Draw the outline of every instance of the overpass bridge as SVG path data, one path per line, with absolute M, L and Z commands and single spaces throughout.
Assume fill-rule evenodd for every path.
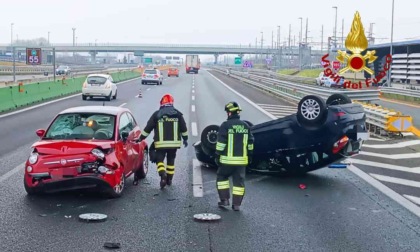
M 129 44 L 117 43 L 89 43 L 73 45 L 74 44 L 56 44 L 46 45 L 19 45 L 15 46 L 15 51 L 24 51 L 27 47 L 29 48 L 34 47 L 43 49 L 43 51 L 52 51 L 54 47 L 56 52 L 89 52 L 94 58 L 97 53 L 104 52 L 134 52 L 136 56 L 141 56 L 147 53 L 148 54 L 158 53 L 163 54 L 208 54 L 217 56 L 227 54 L 234 54 L 242 56 L 246 54 L 258 54 L 277 55 L 281 53 L 284 56 L 299 56 L 299 47 L 284 47 L 280 49 L 272 48 L 268 46 L 264 47 L 257 47 L 238 45 L 207 45 L 167 44 L 137 44 L 133 43 Z M 303 48 L 306 50 L 310 50 L 311 56 L 321 56 L 321 50 L 312 50 L 309 48 Z M 10 44 L 4 45 L 0 45 L 0 51 L 12 51 Z

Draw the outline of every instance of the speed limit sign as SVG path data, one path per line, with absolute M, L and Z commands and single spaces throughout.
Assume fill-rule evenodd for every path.
M 29 65 L 40 65 L 41 63 L 41 52 L 42 52 L 40 48 L 27 48 L 26 51 L 26 63 Z

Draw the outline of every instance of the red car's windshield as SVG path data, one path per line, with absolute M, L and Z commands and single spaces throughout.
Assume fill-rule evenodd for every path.
M 69 139 L 71 140 L 76 139 L 91 140 L 95 139 L 100 140 L 110 140 L 114 139 L 115 125 L 115 116 L 111 115 L 107 115 L 98 113 L 72 113 L 70 114 L 63 114 L 58 116 L 53 122 L 47 131 L 45 135 L 44 140 L 48 140 Z

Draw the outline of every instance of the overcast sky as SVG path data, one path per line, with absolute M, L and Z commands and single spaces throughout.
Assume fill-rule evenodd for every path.
M 0 43 L 10 43 L 11 23 L 14 23 L 14 39 L 29 39 L 43 36 L 45 38 L 50 30 L 50 42 L 55 43 L 72 43 L 72 27 L 76 28 L 78 43 L 94 43 L 96 38 L 100 44 L 109 42 L 136 43 L 220 44 L 230 44 L 255 45 L 256 36 L 260 40 L 262 31 L 264 34 L 265 44 L 271 44 L 271 31 L 277 32 L 277 26 L 281 25 L 281 41 L 287 40 L 289 23 L 292 25 L 292 36 L 299 37 L 300 23 L 299 17 L 309 18 L 309 35 L 315 43 L 321 41 L 321 26 L 324 25 L 324 38 L 333 35 L 335 11 L 331 6 L 338 6 L 338 35 L 341 35 L 341 24 L 343 17 L 345 36 L 349 31 L 349 26 L 356 10 L 360 12 L 366 33 L 369 29 L 369 23 L 374 23 L 374 35 L 378 38 L 388 38 L 383 40 L 377 40 L 377 44 L 389 41 L 391 32 L 392 0 L 243 0 L 213 0 L 209 1 L 197 0 L 79 0 L 1 0 L 0 29 Z M 420 39 L 420 0 L 395 0 L 395 11 L 394 41 L 413 39 Z M 303 28 L 305 31 L 305 19 Z

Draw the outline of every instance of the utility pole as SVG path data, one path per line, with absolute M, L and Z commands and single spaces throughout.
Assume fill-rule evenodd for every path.
M 16 70 L 15 53 L 15 48 L 13 44 L 13 29 L 14 23 L 11 23 L 11 47 L 12 51 L 13 65 L 13 82 L 16 82 Z
M 274 49 L 274 31 L 272 31 L 272 44 L 271 48 Z
M 277 26 L 278 30 L 277 31 L 277 43 L 278 59 L 278 64 L 280 67 L 281 63 L 281 59 L 280 46 L 281 48 L 280 41 L 280 31 L 281 27 L 279 26 Z
M 344 48 L 344 17 L 342 20 L 342 46 L 340 47 Z
M 306 18 L 306 26 L 305 39 L 305 43 L 307 46 L 308 32 L 308 18 Z
M 393 56 L 393 39 L 394 21 L 394 0 L 392 0 L 392 17 L 391 34 L 390 52 L 390 55 Z M 392 85 L 392 78 L 391 74 L 392 68 L 392 62 L 391 60 L 390 66 L 390 70 L 388 72 L 388 87 L 391 87 Z
M 302 70 L 302 54 L 301 49 L 302 41 L 303 33 L 302 35 L 303 29 L 302 30 L 303 26 L 303 18 L 301 17 L 297 18 L 300 19 L 301 23 L 300 32 L 298 48 L 299 48 L 299 70 Z
M 258 45 L 258 39 L 256 36 L 255 42 L 255 46 L 256 50 L 258 47 L 257 43 Z M 255 57 L 255 61 L 257 61 L 258 54 L 256 51 Z
M 321 37 L 321 54 L 323 54 L 323 45 L 324 31 L 324 27 L 322 24 Z
M 331 8 L 335 8 L 336 12 L 335 10 L 335 21 L 334 36 L 334 43 L 336 49 L 337 47 L 337 34 L 336 36 L 337 32 L 337 12 L 338 8 L 339 7 L 335 6 Z
M 76 28 L 72 28 L 73 32 L 73 48 L 75 45 L 75 32 Z M 73 58 L 75 53 L 73 50 Z
M 50 42 L 50 32 L 48 30 L 48 45 Z
M 263 32 L 261 32 L 261 60 L 262 62 L 263 54 Z

